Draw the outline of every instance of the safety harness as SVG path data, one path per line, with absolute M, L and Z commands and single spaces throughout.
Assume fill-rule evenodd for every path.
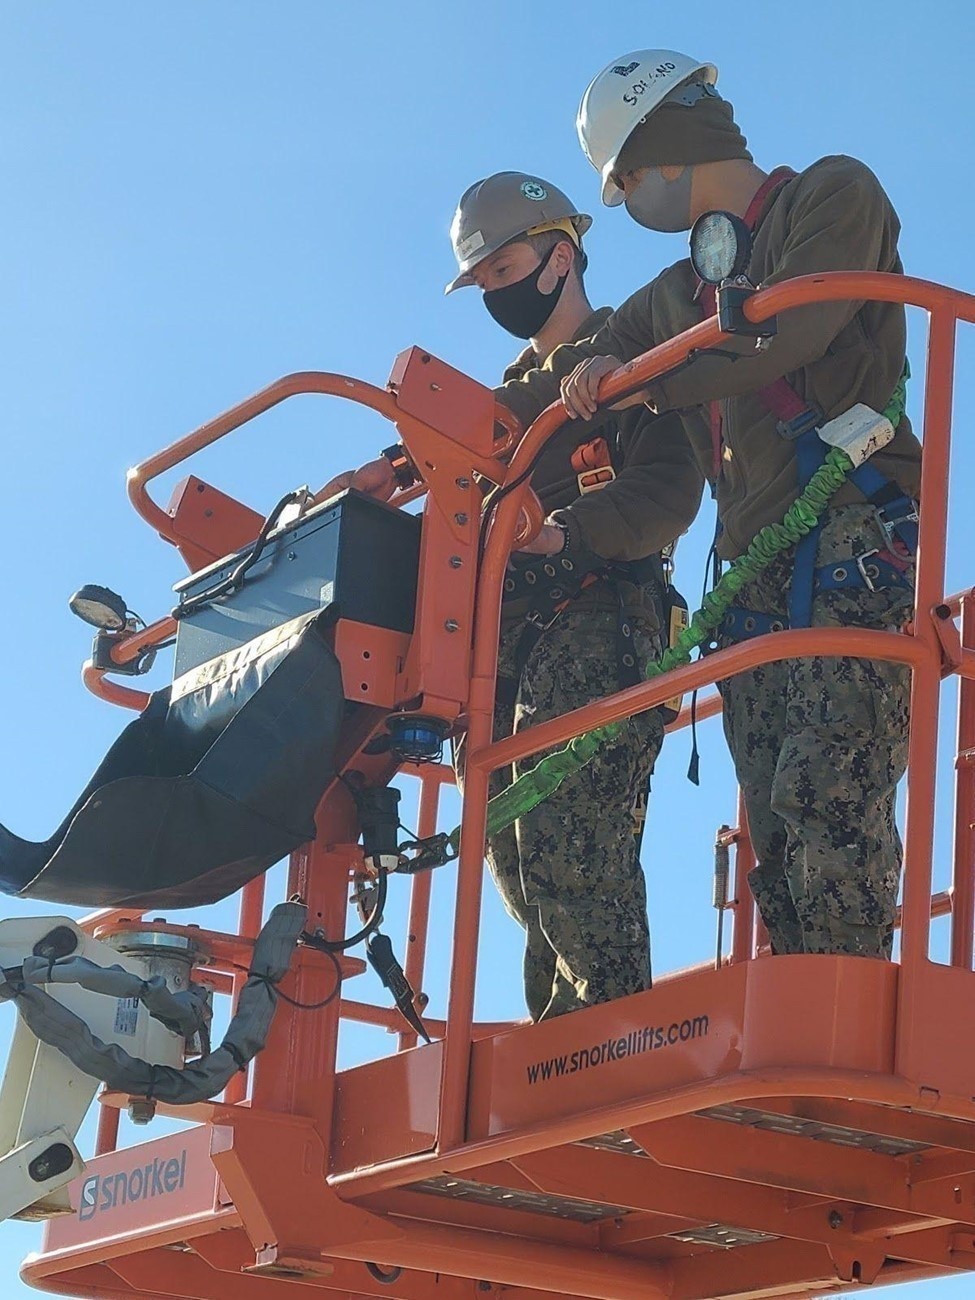
M 872 590 L 910 586 L 907 574 L 917 550 L 918 518 L 916 503 L 895 483 L 866 461 L 847 476 L 878 513 L 878 519 L 887 538 L 887 545 L 834 564 L 815 566 L 822 521 L 798 542 L 794 555 L 787 616 L 766 614 L 735 605 L 728 610 L 719 630 L 721 642 L 739 641 L 770 632 L 811 626 L 813 599 L 823 592 L 851 589 Z M 828 448 L 818 434 L 824 413 L 804 399 L 784 377 L 755 392 L 758 399 L 776 420 L 778 435 L 795 443 L 799 490 L 804 489 L 824 462 Z M 752 234 L 770 198 L 797 175 L 793 169 L 781 166 L 772 172 L 753 197 L 743 218 Z M 723 443 L 721 403 L 715 400 L 709 404 L 713 481 L 716 486 L 722 467 Z M 907 366 L 886 413 L 895 429 L 903 414 L 909 370 Z M 716 287 L 701 283 L 698 292 L 706 318 L 716 313 Z

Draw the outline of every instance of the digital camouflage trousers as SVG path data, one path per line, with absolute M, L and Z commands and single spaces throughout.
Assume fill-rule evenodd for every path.
M 643 990 L 650 985 L 650 949 L 645 884 L 631 811 L 636 797 L 645 792 L 664 733 L 657 710 L 635 717 L 615 740 L 603 746 L 587 766 L 566 779 L 538 808 L 492 838 L 487 851 L 488 864 L 507 911 L 525 931 L 524 986 L 529 1014 L 536 1021 Z M 514 698 L 497 700 L 493 734 L 499 739 L 570 711 L 618 689 L 615 612 L 567 611 L 540 637 L 525 665 Z M 651 623 L 638 617 L 630 620 L 640 664 L 660 654 L 659 635 Z M 498 677 L 516 677 L 515 653 L 526 624 L 520 623 L 501 633 Z M 492 775 L 491 796 L 508 787 L 515 774 L 533 768 L 542 754 Z
M 895 817 L 896 787 L 906 768 L 909 724 L 910 670 L 892 663 L 854 658 L 815 658 L 767 664 L 723 682 L 724 726 L 744 798 L 757 864 L 749 879 L 775 953 L 839 953 L 889 958 L 891 951 L 902 855 Z M 871 592 L 867 587 L 821 593 L 814 601 L 812 623 L 817 627 L 855 626 L 897 631 L 910 616 L 913 599 L 913 571 L 905 571 L 905 585 Z M 825 517 L 816 565 L 839 564 L 889 546 L 872 506 L 838 506 Z M 781 557 L 738 598 L 742 607 L 773 615 L 787 612 L 792 552 Z

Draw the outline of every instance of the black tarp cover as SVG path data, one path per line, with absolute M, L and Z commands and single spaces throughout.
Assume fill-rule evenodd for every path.
M 335 773 L 333 759 L 345 707 L 339 663 L 327 641 L 330 610 L 293 621 L 195 669 L 153 696 L 146 710 L 124 730 L 59 828 L 46 842 L 29 843 L 0 825 L 0 888 L 11 894 L 82 906 L 183 907 L 208 904 L 228 895 L 314 835 L 314 810 Z

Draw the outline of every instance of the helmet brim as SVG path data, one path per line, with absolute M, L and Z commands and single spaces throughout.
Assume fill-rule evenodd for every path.
M 467 270 L 463 271 L 445 286 L 444 292 L 445 296 L 460 288 L 477 286 L 472 273 L 476 266 L 496 252 L 512 239 L 516 239 L 530 231 L 519 232 L 495 247 L 482 249 L 470 263 Z M 565 219 L 574 223 L 578 238 L 575 246 L 581 250 L 581 240 L 593 224 L 591 215 L 584 213 L 577 213 Z
M 601 202 L 604 206 L 612 208 L 622 205 L 625 199 L 625 194 L 610 177 L 615 169 L 617 158 L 613 158 L 604 169 L 601 193 Z
M 444 291 L 445 296 L 461 288 L 474 286 L 476 282 L 470 272 L 463 272 L 445 286 Z

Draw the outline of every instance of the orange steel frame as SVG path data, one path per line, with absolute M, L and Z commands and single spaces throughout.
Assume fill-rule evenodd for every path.
M 389 1009 L 342 998 L 315 1015 L 281 1004 L 266 1049 L 220 1100 L 179 1112 L 196 1125 L 179 1134 L 116 1151 L 119 1096 L 103 1096 L 97 1150 L 85 1176 L 116 1190 L 87 1222 L 75 1215 L 49 1222 L 43 1250 L 25 1262 L 23 1278 L 42 1290 L 95 1297 L 199 1296 L 220 1300 L 276 1300 L 297 1283 L 347 1295 L 473 1298 L 483 1293 L 658 1300 L 812 1295 L 975 1269 L 975 1017 L 975 591 L 944 597 L 949 448 L 956 321 L 975 322 L 975 297 L 912 278 L 836 272 L 763 289 L 745 307 L 754 322 L 814 301 L 871 299 L 916 305 L 929 313 L 916 615 L 907 635 L 855 629 L 801 629 L 754 639 L 510 738 L 491 743 L 502 575 L 529 488 L 524 485 L 501 501 L 488 535 L 477 583 L 476 622 L 454 639 L 467 648 L 439 672 L 445 605 L 422 580 L 417 628 L 398 685 L 444 683 L 434 706 L 465 715 L 469 744 L 446 1023 L 428 1021 L 437 1041 L 419 1047 Z M 723 837 L 737 848 L 731 946 L 719 969 L 704 966 L 662 977 L 650 991 L 541 1024 L 475 1025 L 473 1016 L 488 777 L 498 767 L 764 662 L 809 654 L 871 656 L 909 665 L 913 676 L 900 963 L 840 957 L 770 956 L 745 880 L 753 858 L 744 819 Z M 542 413 L 501 471 L 455 389 L 467 451 L 430 442 L 426 396 L 402 378 L 425 359 L 414 351 L 397 370 L 389 393 L 341 376 L 302 373 L 280 381 L 133 471 L 128 488 L 138 512 L 175 545 L 197 546 L 147 494 L 151 479 L 289 395 L 313 391 L 351 398 L 395 422 L 425 476 L 441 535 L 422 563 L 440 565 L 461 534 L 455 488 L 477 515 L 470 470 L 493 470 L 511 484 L 566 419 L 560 404 Z M 316 840 L 292 855 L 288 883 L 331 935 L 343 932 L 357 829 L 348 800 L 324 801 Z M 953 884 L 947 894 L 931 896 L 940 684 L 951 674 L 959 678 Z M 239 935 L 197 934 L 209 954 L 203 977 L 232 997 L 263 912 L 264 882 L 255 879 L 242 890 Z M 627 365 L 603 382 L 604 406 L 724 337 L 712 318 Z M 336 1071 L 337 1039 L 342 1018 L 399 1031 L 398 1051 L 365 1066 Z M 423 983 L 432 880 L 413 878 L 406 969 L 415 989 Z M 184 1174 L 172 1195 L 121 1196 L 127 1173 L 178 1158 Z M 329 993 L 333 973 L 317 954 L 302 951 L 284 989 L 310 1002 Z M 446 767 L 420 768 L 420 835 L 433 831 Z M 141 708 L 145 695 L 86 668 L 87 685 L 112 702 Z M 950 913 L 950 963 L 930 960 L 930 918 Z M 116 649 L 120 664 L 173 630 L 165 619 Z M 139 921 L 130 913 L 109 910 L 87 918 L 92 932 L 107 933 Z M 363 968 L 355 957 L 343 958 L 344 979 Z M 470 683 L 455 694 L 461 666 Z

